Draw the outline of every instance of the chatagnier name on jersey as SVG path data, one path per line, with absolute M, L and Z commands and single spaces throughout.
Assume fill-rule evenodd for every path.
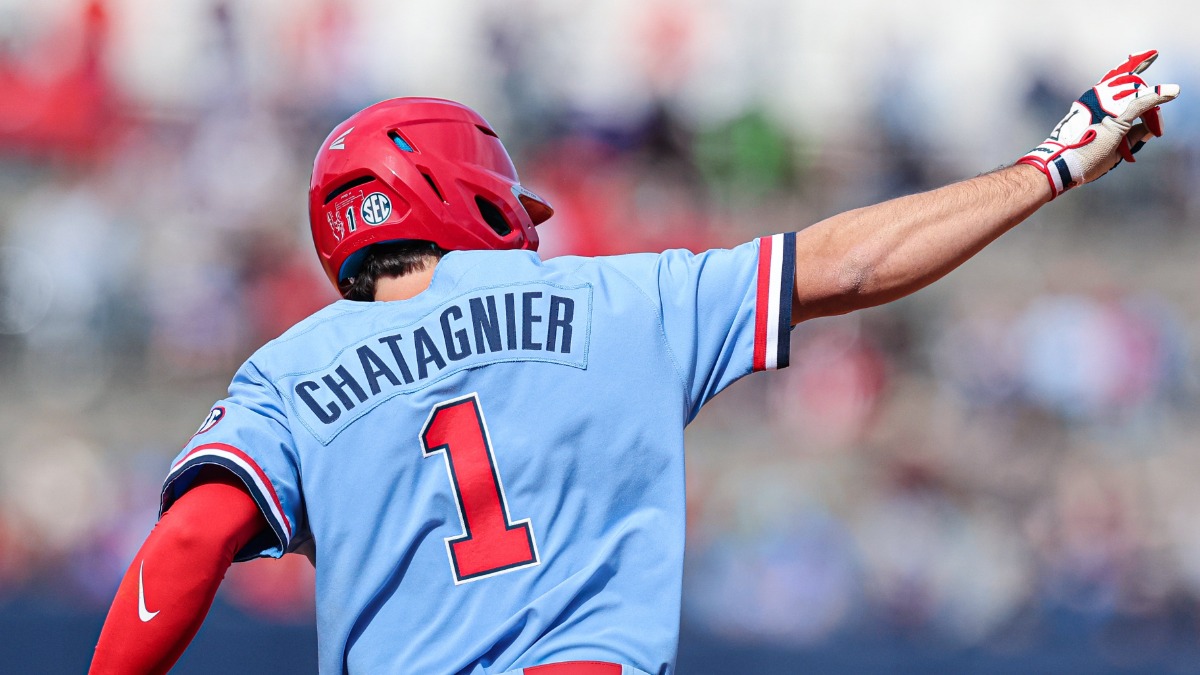
M 348 412 L 354 417 L 397 393 L 415 390 L 456 371 L 504 361 L 543 361 L 581 368 L 585 368 L 590 324 L 591 286 L 564 288 L 543 283 L 496 289 L 493 293 L 467 295 L 442 304 L 409 325 L 364 339 L 341 351 L 332 363 L 318 371 L 285 376 L 287 388 L 296 394 L 297 410 L 324 426 L 347 421 Z

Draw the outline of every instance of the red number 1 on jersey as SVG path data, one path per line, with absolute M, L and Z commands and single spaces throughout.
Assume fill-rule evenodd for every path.
M 515 522 L 510 520 L 505 496 L 486 425 L 476 393 L 435 405 L 420 435 L 425 458 L 444 450 L 452 486 L 455 492 L 464 534 L 446 539 L 456 584 L 539 563 L 538 555 L 529 519 Z

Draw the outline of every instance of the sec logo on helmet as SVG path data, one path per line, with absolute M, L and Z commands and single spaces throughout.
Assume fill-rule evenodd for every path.
M 491 125 L 468 106 L 442 99 L 410 97 L 385 100 L 362 110 L 332 130 L 315 157 L 309 188 L 309 224 L 322 267 L 335 288 L 358 271 L 366 248 L 380 242 L 406 240 L 431 242 L 445 250 L 536 250 L 538 240 L 535 226 L 550 218 L 554 209 L 544 200 L 521 186 L 510 157 Z M 324 213 L 337 204 L 347 227 L 341 240 L 333 234 Z M 365 189 L 375 190 L 366 198 L 349 198 Z M 352 205 L 354 218 L 345 213 Z
M 391 203 L 387 196 L 379 192 L 374 192 L 365 198 L 360 209 L 363 221 L 372 226 L 382 224 L 391 215 L 392 209 Z

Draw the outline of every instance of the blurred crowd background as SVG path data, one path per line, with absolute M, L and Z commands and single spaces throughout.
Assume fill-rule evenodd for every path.
M 311 252 L 304 200 L 314 151 L 333 125 L 367 104 L 398 95 L 458 98 L 484 112 L 511 149 L 525 184 L 551 200 L 559 214 L 540 229 L 544 256 L 732 246 L 766 233 L 797 229 L 843 210 L 962 179 L 1009 163 L 1042 140 L 1085 87 L 1130 52 L 1155 47 L 1163 53 L 1147 79 L 1182 84 L 1184 94 L 1165 111 L 1167 135 L 1103 181 L 1057 201 L 944 281 L 892 306 L 802 325 L 793 332 L 790 370 L 747 378 L 711 403 L 689 430 L 689 537 L 680 672 L 1200 672 L 1200 265 L 1200 45 L 1190 33 L 1198 12 L 1187 0 L 1162 0 L 1134 23 L 1124 3 L 816 0 L 439 0 L 179 0 L 1 0 L 0 5 L 0 628 L 0 653 L 7 672 L 82 672 L 120 576 L 155 520 L 160 479 L 237 366 L 258 346 L 334 298 Z M 311 568 L 304 558 L 236 565 L 181 672 L 314 672 Z

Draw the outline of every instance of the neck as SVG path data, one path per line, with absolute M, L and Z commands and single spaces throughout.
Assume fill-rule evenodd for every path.
M 375 301 L 391 301 L 411 299 L 428 288 L 432 279 L 436 264 L 431 264 L 420 270 L 398 277 L 382 277 L 376 280 Z

